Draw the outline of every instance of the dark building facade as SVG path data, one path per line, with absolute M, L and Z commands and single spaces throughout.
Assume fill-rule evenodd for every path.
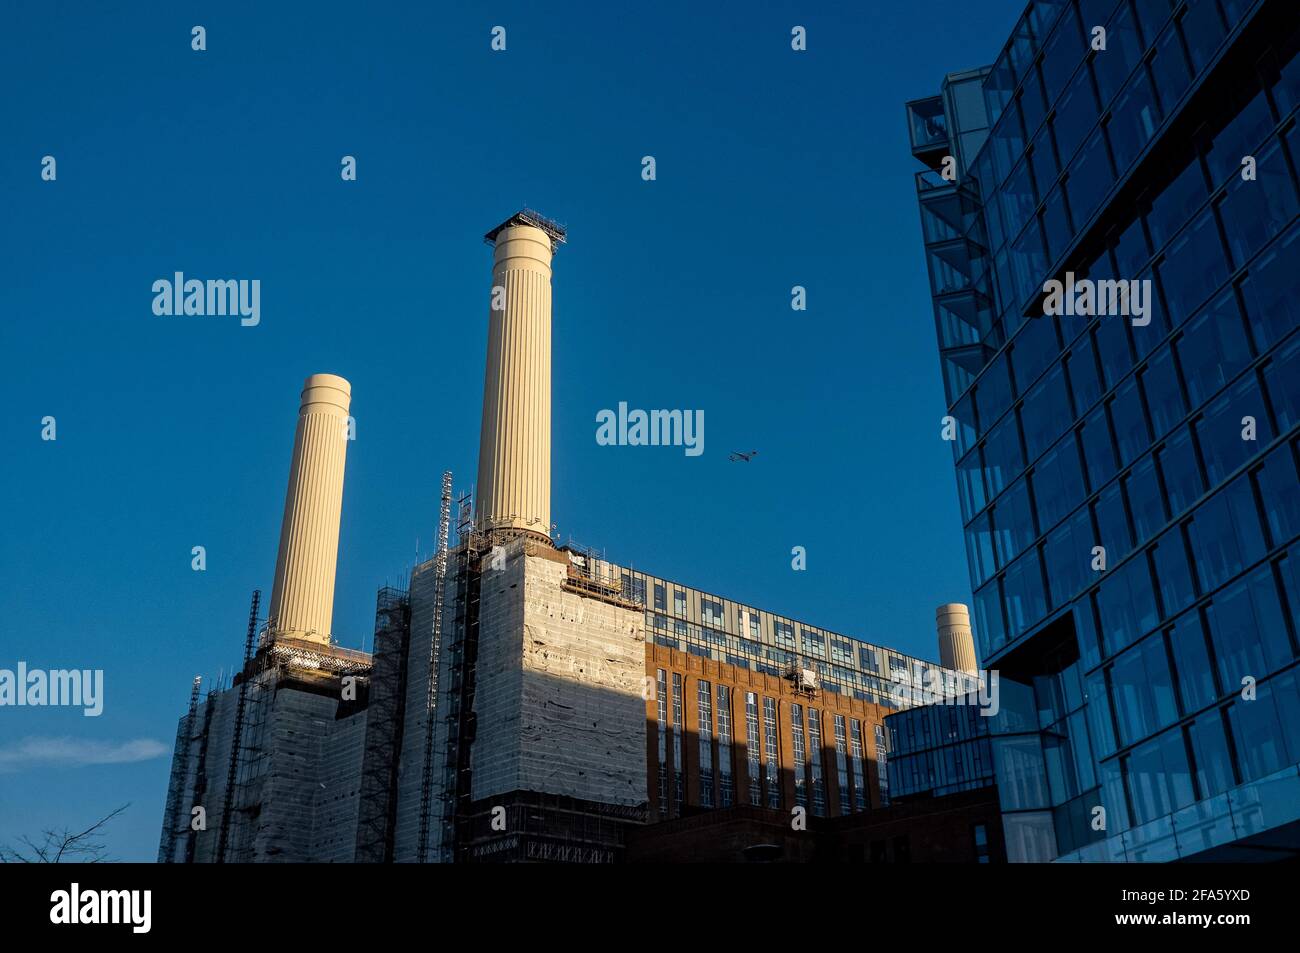
M 1034 730 L 988 739 L 1010 860 L 1110 861 L 1294 857 L 1300 847 L 1300 642 L 1300 482 L 1297 478 L 1300 404 L 1300 202 L 1296 108 L 1300 98 L 1300 5 L 1285 0 L 1034 0 L 992 67 L 949 75 L 941 95 L 907 104 L 913 154 L 928 167 L 916 179 L 973 592 L 978 655 Z

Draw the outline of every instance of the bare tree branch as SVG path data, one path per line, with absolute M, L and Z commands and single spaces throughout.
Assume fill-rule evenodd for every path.
M 43 831 L 39 843 L 26 835 L 19 837 L 18 842 L 26 851 L 6 845 L 0 845 L 0 863 L 22 863 L 101 862 L 113 859 L 106 856 L 105 846 L 98 838 L 108 823 L 126 811 L 131 804 L 127 803 L 117 808 L 84 830 L 75 833 L 66 828 L 61 831 L 47 829 Z

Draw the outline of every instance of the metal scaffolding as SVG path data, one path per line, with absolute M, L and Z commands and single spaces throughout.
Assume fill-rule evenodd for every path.
M 432 794 L 434 740 L 436 724 L 435 716 L 438 698 L 438 677 L 441 655 L 444 603 L 448 556 L 452 494 L 452 471 L 443 471 L 437 550 L 435 558 L 435 603 L 427 670 L 427 686 L 425 708 L 425 739 L 422 768 L 421 799 L 417 855 L 420 862 L 426 862 L 427 856 Z
M 250 666 L 254 653 L 260 603 L 260 589 L 254 589 L 252 596 L 244 648 L 243 665 L 240 676 L 239 692 L 236 704 L 226 784 L 223 793 L 223 804 L 217 848 L 214 863 L 226 862 L 229 842 L 229 830 L 243 736 Z
M 182 802 L 188 780 L 189 754 L 194 738 L 194 727 L 202 676 L 194 676 L 186 718 L 179 730 L 174 750 L 173 762 L 164 816 L 164 829 L 158 857 L 158 863 L 174 863 L 176 836 L 189 826 L 180 816 Z

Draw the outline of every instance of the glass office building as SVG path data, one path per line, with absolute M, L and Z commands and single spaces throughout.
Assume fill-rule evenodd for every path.
M 1275 858 L 1300 854 L 1300 480 L 1296 475 L 1300 440 L 1300 127 L 1300 5 L 1293 0 L 1034 0 L 991 67 L 948 75 L 940 95 L 906 104 L 913 154 L 926 166 L 916 180 L 974 599 L 973 619 L 982 667 L 998 670 L 1008 701 L 1037 731 L 990 738 L 1010 860 L 1132 861 Z M 1044 313 L 1045 282 L 1074 280 L 1141 282 L 1106 306 Z

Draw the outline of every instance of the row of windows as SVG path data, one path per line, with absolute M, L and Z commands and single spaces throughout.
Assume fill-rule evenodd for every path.
M 731 807 L 735 801 L 731 702 L 732 688 L 696 679 L 698 715 L 699 807 Z M 745 692 L 746 755 L 749 775 L 748 798 L 751 805 L 780 808 L 782 798 L 778 749 L 778 707 L 776 699 Z M 823 769 L 822 711 L 795 703 L 789 707 L 796 805 L 810 805 L 815 816 L 824 816 L 828 805 Z M 861 720 L 846 718 L 838 713 L 834 717 L 837 773 L 844 811 L 864 810 L 867 805 Z M 659 812 L 663 817 L 669 814 L 668 723 L 668 672 L 657 669 Z M 682 675 L 672 673 L 672 748 L 675 813 L 680 814 L 684 793 L 681 711 Z M 881 730 L 877 725 L 878 756 L 883 769 L 884 745 Z M 717 785 L 715 802 L 715 766 Z
M 1069 544 L 1056 545 L 1057 533 L 1018 559 L 1005 573 L 977 591 L 975 597 L 976 629 L 983 658 L 1014 640 L 1100 575 L 1100 584 L 1074 607 L 1080 620 L 1080 651 L 1089 669 L 1238 574 L 1273 550 L 1300 535 L 1300 483 L 1296 476 L 1297 443 L 1276 447 L 1258 466 L 1242 474 L 1123 563 L 1117 561 L 1129 551 L 1131 536 L 1122 522 L 1123 510 L 1117 510 L 1115 520 L 1070 529 Z M 1118 543 L 1103 572 L 1094 569 L 1092 546 L 1098 541 L 1109 547 Z M 1096 529 L 1103 525 L 1111 527 L 1108 533 Z M 1154 497 L 1158 483 L 1149 488 Z
M 1130 222 L 1114 230 L 1110 245 L 1116 262 L 1112 271 L 1108 256 L 1104 268 L 1075 266 L 1076 274 L 1089 270 L 1099 277 L 1153 277 L 1147 261 L 1165 249 L 1158 273 L 1164 280 L 1165 302 L 1173 314 L 1186 315 L 1231 268 L 1229 261 L 1239 266 L 1295 215 L 1295 192 L 1279 138 L 1259 146 L 1276 122 L 1293 111 L 1300 98 L 1300 60 L 1295 59 L 1300 33 L 1283 55 L 1288 59 L 1265 83 L 1245 92 L 1249 103 L 1223 102 L 1219 128 L 1203 134 L 1201 150 L 1187 153 L 1171 174 L 1162 167 L 1157 194 L 1140 202 Z M 1010 322 L 1022 320 L 1014 307 L 1036 293 L 1051 260 L 1070 241 L 1069 202 L 1049 199 L 1043 232 L 1036 217 L 1016 240 L 994 256 L 1002 309 Z M 1003 375 L 995 372 L 981 396 L 981 429 L 989 428 L 1011 400 Z M 1256 157 L 1259 169 L 1256 181 L 1243 181 L 1239 174 L 1241 156 L 1249 154 Z M 1215 200 L 1183 234 L 1169 241 L 1202 207 L 1213 191 Z M 989 223 L 997 223 L 999 203 L 990 199 L 985 210 Z M 1226 247 L 1221 245 L 1215 222 L 1215 213 L 1230 238 Z M 1090 150 L 1104 152 L 1099 133 L 1096 141 L 1079 158 L 1086 159 Z M 1029 210 L 1037 206 L 1032 181 L 1028 182 Z M 1016 191 L 1017 173 L 1002 194 L 1025 194 Z M 1294 128 L 1281 138 L 1291 142 L 1294 157 Z M 1066 180 L 1066 191 L 1081 180 L 1076 176 Z M 1000 343 L 1001 331 L 993 331 L 990 343 Z M 1028 180 L 1030 164 L 1020 167 Z M 1093 188 L 1097 202 L 1104 188 Z M 1076 213 L 1076 225 L 1084 224 Z

